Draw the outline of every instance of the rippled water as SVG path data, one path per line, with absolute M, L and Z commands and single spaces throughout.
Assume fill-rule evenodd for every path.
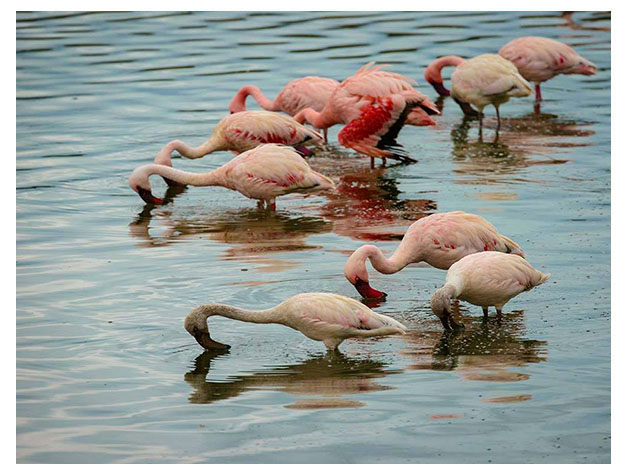
M 30 462 L 610 462 L 610 13 L 576 13 L 571 23 L 556 13 L 341 13 L 155 13 L 17 13 L 17 461 Z M 272 98 L 289 79 L 315 74 L 344 79 L 369 60 L 390 63 L 393 70 L 418 78 L 421 90 L 436 98 L 421 76 L 427 64 L 439 55 L 494 52 L 515 36 L 546 35 L 569 43 L 601 68 L 596 77 L 562 76 L 544 85 L 543 115 L 532 115 L 532 100 L 514 100 L 501 108 L 505 121 L 498 143 L 493 143 L 495 119 L 490 109 L 483 143 L 478 141 L 476 122 L 464 122 L 458 106 L 445 99 L 437 127 L 405 128 L 398 139 L 419 163 L 371 170 L 369 161 L 337 146 L 334 127 L 330 146 L 318 152 L 312 166 L 341 182 L 341 193 L 331 196 L 280 198 L 276 214 L 256 211 L 254 202 L 228 190 L 196 187 L 174 196 L 166 207 L 147 208 L 125 182 L 132 168 L 150 162 L 161 146 L 176 137 L 198 145 L 207 138 L 238 88 L 253 82 Z M 481 214 L 522 245 L 535 266 L 553 275 L 547 284 L 510 302 L 503 323 L 481 324 L 481 309 L 462 304 L 465 333 L 445 336 L 428 307 L 429 296 L 443 281 L 445 272 L 418 264 L 392 276 L 371 275 L 375 285 L 390 294 L 378 311 L 397 317 L 412 330 L 404 337 L 343 343 L 343 356 L 325 357 L 324 346 L 284 327 L 256 326 L 215 317 L 211 334 L 233 346 L 223 354 L 204 353 L 182 328 L 182 319 L 193 306 L 217 301 L 248 307 L 269 307 L 298 292 L 325 291 L 357 296 L 341 274 L 346 256 L 364 242 L 375 242 L 389 255 L 410 222 L 431 212 L 457 209 Z M 213 169 L 233 157 L 225 151 L 196 161 L 175 160 L 176 167 L 194 171 Z

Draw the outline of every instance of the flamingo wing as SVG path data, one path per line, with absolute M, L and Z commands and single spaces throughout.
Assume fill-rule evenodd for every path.
M 368 332 L 374 331 L 378 334 L 403 333 L 406 327 L 391 317 L 374 312 L 363 304 L 352 299 L 338 295 L 323 293 L 308 293 L 295 296 L 287 300 L 284 304 L 290 307 L 290 313 L 305 324 L 333 333 L 349 335 L 362 334 L 366 336 Z
M 398 151 L 390 151 L 386 150 L 398 145 L 395 140 L 404 124 L 407 116 L 414 104 L 408 104 L 403 96 L 397 94 L 389 97 L 373 99 L 370 103 L 361 107 L 361 114 L 356 118 L 350 121 L 338 134 L 338 140 L 340 144 L 372 157 L 383 157 L 396 158 L 409 161 L 414 160 Z
M 331 189 L 335 186 L 331 179 L 312 170 L 305 160 L 293 148 L 272 144 L 260 145 L 243 156 L 229 171 L 229 179 L 235 189 L 252 198 L 257 198 L 264 195 L 277 196 L 300 191 Z
M 260 144 L 265 144 L 269 143 L 294 145 L 308 142 L 323 143 L 324 139 L 322 135 L 290 118 L 275 112 L 263 111 L 245 111 L 229 115 L 228 119 L 230 119 L 223 130 L 224 137 L 229 143 L 243 145 L 248 148 L 253 148 Z

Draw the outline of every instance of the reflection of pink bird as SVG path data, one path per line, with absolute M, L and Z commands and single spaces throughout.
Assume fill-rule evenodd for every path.
M 302 293 L 294 296 L 276 306 L 266 310 L 257 311 L 247 310 L 227 305 L 203 305 L 192 310 L 185 320 L 184 327 L 204 349 L 229 348 L 229 346 L 212 340 L 208 326 L 207 319 L 212 316 L 221 316 L 240 321 L 255 323 L 270 323 L 281 324 L 301 332 L 308 338 L 323 342 L 329 351 L 334 351 L 346 338 L 363 338 L 405 333 L 406 327 L 391 317 L 376 313 L 363 304 L 347 297 L 328 293 Z
M 573 74 L 594 75 L 597 70 L 596 65 L 581 56 L 571 47 L 561 42 L 546 37 L 522 37 L 511 41 L 500 49 L 499 55 L 514 63 L 523 77 L 528 81 L 535 83 L 536 104 L 542 101 L 540 84 L 560 74 Z
M 243 153 L 217 169 L 207 173 L 190 173 L 175 169 L 168 165 L 150 164 L 136 168 L 129 178 L 129 185 L 148 204 L 161 204 L 163 200 L 152 196 L 149 179 L 150 175 L 159 175 L 165 179 L 180 185 L 205 186 L 220 186 L 237 191 L 248 197 L 259 201 L 260 208 L 265 203 L 272 209 L 276 208 L 275 197 L 291 193 L 310 193 L 334 189 L 334 184 L 331 179 L 312 170 L 306 161 L 291 147 L 272 144 L 266 144 Z
M 430 65 L 425 75 L 435 88 L 446 92 L 442 85 L 439 73 L 443 66 L 458 64 L 451 77 L 451 95 L 467 114 L 473 111 L 467 104 L 473 104 L 478 109 L 480 132 L 482 127 L 483 110 L 486 105 L 491 104 L 495 107 L 498 122 L 497 131 L 500 127 L 500 119 L 499 106 L 513 97 L 522 97 L 530 95 L 532 91 L 531 87 L 519 73 L 514 64 L 498 55 L 492 54 L 484 54 L 467 60 L 457 57 L 447 57 L 437 60 Z
M 444 327 L 448 330 L 462 326 L 455 322 L 452 315 L 451 299 L 456 298 L 483 307 L 484 318 L 488 317 L 488 309 L 491 305 L 496 307 L 498 317 L 502 317 L 502 309 L 507 302 L 522 292 L 527 291 L 547 281 L 551 276 L 534 269 L 523 257 L 495 252 L 483 252 L 478 254 L 468 255 L 452 265 L 447 273 L 445 285 L 436 291 L 431 298 L 431 307 L 435 315 L 439 317 Z
M 280 92 L 274 101 L 268 100 L 258 87 L 251 85 L 241 88 L 231 101 L 229 108 L 230 114 L 246 110 L 245 102 L 248 95 L 252 96 L 263 109 L 270 111 L 282 111 L 294 116 L 303 109 L 311 108 L 317 111 L 321 111 L 334 90 L 340 83 L 333 79 L 314 76 L 308 76 L 290 81 Z M 324 136 L 327 137 L 327 130 L 324 128 Z
M 370 287 L 366 265 L 368 259 L 376 270 L 384 274 L 392 274 L 401 270 L 409 264 L 423 261 L 438 269 L 448 269 L 451 265 L 467 255 L 479 252 L 492 250 L 524 256 L 523 252 L 515 242 L 499 233 L 492 224 L 480 216 L 460 211 L 438 213 L 418 220 L 409 227 L 396 251 L 388 260 L 375 245 L 365 245 L 360 247 L 349 257 L 344 269 L 345 276 L 364 298 L 383 298 L 386 294 Z
M 308 122 L 320 130 L 339 123 L 348 124 L 339 132 L 338 139 L 340 144 L 372 157 L 409 158 L 385 149 L 396 144 L 395 139 L 413 108 L 420 107 L 431 115 L 440 113 L 435 105 L 428 100 L 426 96 L 412 87 L 413 80 L 401 75 L 381 70 L 382 66 L 371 67 L 375 63 L 367 63 L 353 76 L 343 81 L 335 90 L 321 112 L 308 108 L 301 111 L 294 118 L 301 123 Z
M 260 111 L 244 111 L 224 117 L 215 127 L 211 137 L 203 144 L 197 147 L 191 147 L 182 141 L 176 140 L 170 142 L 162 148 L 155 158 L 155 163 L 169 165 L 171 152 L 176 151 L 185 157 L 193 159 L 202 157 L 215 151 L 228 150 L 240 153 L 254 148 L 261 144 L 270 143 L 275 143 L 295 146 L 307 154 L 311 153 L 303 145 L 309 143 L 323 143 L 323 137 L 318 133 L 300 124 L 291 118 L 274 112 Z

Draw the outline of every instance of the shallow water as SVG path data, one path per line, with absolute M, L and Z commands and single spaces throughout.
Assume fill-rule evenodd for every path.
M 301 13 L 17 13 L 17 461 L 30 462 L 610 462 L 610 13 L 577 13 L 571 25 L 556 13 Z M 256 211 L 254 202 L 226 189 L 190 188 L 159 208 L 146 207 L 125 182 L 132 168 L 150 162 L 163 143 L 176 137 L 197 145 L 207 138 L 238 88 L 252 82 L 272 97 L 292 78 L 315 74 L 344 79 L 369 60 L 390 63 L 393 70 L 418 79 L 421 91 L 437 97 L 421 76 L 430 60 L 446 53 L 468 56 L 497 51 L 507 40 L 524 35 L 550 36 L 569 43 L 601 68 L 595 77 L 562 76 L 544 85 L 543 115 L 532 115 L 532 100 L 514 100 L 503 106 L 504 128 L 494 144 L 494 112 L 489 109 L 483 143 L 478 141 L 476 122 L 464 122 L 458 106 L 445 99 L 437 127 L 404 128 L 398 139 L 419 163 L 371 170 L 368 161 L 338 146 L 333 128 L 329 146 L 312 158 L 312 166 L 341 182 L 339 195 L 279 198 L 277 213 Z M 389 256 L 412 221 L 430 213 L 457 209 L 480 214 L 522 245 L 534 266 L 553 275 L 548 283 L 509 302 L 503 322 L 481 323 L 481 309 L 461 304 L 465 333 L 446 336 L 429 308 L 429 296 L 443 281 L 445 272 L 418 264 L 390 277 L 371 272 L 372 282 L 390 295 L 377 311 L 396 317 L 411 329 L 407 336 L 343 343 L 341 356 L 325 357 L 324 346 L 284 327 L 247 325 L 217 317 L 211 321 L 212 334 L 233 347 L 223 354 L 205 354 L 183 328 L 182 319 L 194 305 L 218 301 L 246 307 L 269 307 L 298 292 L 325 291 L 358 297 L 341 273 L 348 254 L 364 242 L 376 242 Z M 217 153 L 198 161 L 174 160 L 175 167 L 196 171 L 212 169 L 232 158 L 231 153 Z M 153 186 L 162 194 L 166 188 L 155 180 Z

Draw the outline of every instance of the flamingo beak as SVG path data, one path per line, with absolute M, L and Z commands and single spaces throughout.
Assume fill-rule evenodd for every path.
M 356 289 L 362 297 L 369 299 L 383 299 L 388 295 L 385 293 L 372 288 L 367 281 L 364 281 L 359 278 L 357 278 L 354 284 Z
M 208 350 L 217 349 L 229 349 L 230 345 L 223 344 L 212 339 L 209 332 L 202 332 L 198 329 L 194 329 L 193 335 L 196 340 L 199 344 L 199 345 Z
M 306 158 L 308 158 L 314 155 L 314 153 L 306 147 L 303 145 L 295 145 L 293 148 L 302 156 Z
M 450 91 L 440 82 L 432 82 L 431 84 L 439 95 L 442 96 L 450 96 Z
M 143 200 L 148 204 L 159 205 L 163 203 L 163 200 L 152 195 L 151 191 L 140 187 L 138 187 L 136 191 Z

